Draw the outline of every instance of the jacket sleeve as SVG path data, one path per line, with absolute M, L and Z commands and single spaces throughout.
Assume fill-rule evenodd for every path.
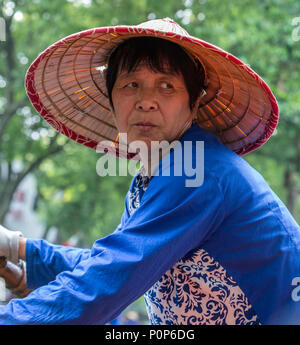
M 81 261 L 89 257 L 90 253 L 90 249 L 75 248 L 61 245 L 52 244 L 45 240 L 27 239 L 26 244 L 26 271 L 27 285 L 29 289 L 35 289 L 50 282 L 55 279 L 56 276 L 63 271 L 68 271 L 73 270 L 76 265 Z
M 27 285 L 29 289 L 35 289 L 51 282 L 60 273 L 64 271 L 72 271 L 79 262 L 87 259 L 90 255 L 90 249 L 75 248 L 61 245 L 52 244 L 45 240 L 27 239 L 26 246 L 26 271 Z M 128 211 L 125 203 L 125 209 L 120 222 L 115 231 L 120 231 L 128 217 Z M 127 194 L 126 199 L 127 201 Z
M 55 279 L 47 284 L 35 290 L 23 300 L 17 299 L 11 300 L 9 304 L 0 308 L 0 324 L 105 324 L 114 318 L 131 303 L 144 293 L 169 269 L 190 250 L 199 246 L 220 225 L 224 218 L 224 203 L 223 194 L 216 178 L 208 174 L 200 187 L 186 187 L 184 176 L 176 177 L 154 176 L 151 180 L 140 206 L 131 217 L 126 220 L 122 228 L 108 236 L 98 240 L 94 243 L 89 256 L 79 261 L 72 270 L 64 271 L 57 275 Z

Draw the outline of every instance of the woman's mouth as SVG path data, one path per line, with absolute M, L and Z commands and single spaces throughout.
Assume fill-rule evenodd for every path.
M 139 122 L 135 124 L 134 125 L 134 126 L 143 131 L 149 131 L 155 127 L 157 126 L 155 125 L 150 122 Z

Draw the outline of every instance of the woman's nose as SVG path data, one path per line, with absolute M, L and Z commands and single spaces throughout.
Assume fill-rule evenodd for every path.
M 136 103 L 136 109 L 140 111 L 155 111 L 158 109 L 158 105 L 155 98 L 155 90 L 153 90 L 149 88 L 145 89 L 142 89 L 140 90 L 138 95 L 138 99 Z

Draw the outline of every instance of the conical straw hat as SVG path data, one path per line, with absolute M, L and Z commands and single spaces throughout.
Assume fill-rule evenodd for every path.
M 113 120 L 102 70 L 106 66 L 109 55 L 114 48 L 126 39 L 139 36 L 154 36 L 177 43 L 199 59 L 205 70 L 207 88 L 205 96 L 201 98 L 198 111 L 198 123 L 200 127 L 217 135 L 222 143 L 238 154 L 243 155 L 256 149 L 265 143 L 271 136 L 278 122 L 278 106 L 275 98 L 267 84 L 248 66 L 234 56 L 218 47 L 190 35 L 174 21 L 168 18 L 148 21 L 135 26 L 120 25 L 116 26 L 95 28 L 73 34 L 58 41 L 50 46 L 38 56 L 28 69 L 25 80 L 26 91 L 34 107 L 48 123 L 60 132 L 75 141 L 94 149 L 107 152 L 107 146 L 100 143 L 104 141 L 111 143 L 112 150 L 108 152 L 121 157 L 132 158 L 125 150 L 115 150 L 114 144 L 118 135 L 118 131 Z

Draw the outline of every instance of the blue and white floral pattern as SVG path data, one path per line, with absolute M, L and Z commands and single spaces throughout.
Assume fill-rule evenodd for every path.
M 142 166 L 137 175 L 133 185 L 131 189 L 130 189 L 128 193 L 129 205 L 129 214 L 132 215 L 137 208 L 139 208 L 142 197 L 147 188 L 149 182 L 149 178 L 146 174 L 144 167 Z
M 148 314 L 151 324 L 156 325 L 223 325 L 230 324 L 249 325 L 260 324 L 259 319 L 244 293 L 233 279 L 227 274 L 226 270 L 203 249 L 198 248 L 189 253 L 164 274 L 159 281 L 154 284 L 144 295 Z M 147 188 L 149 181 L 149 177 L 145 176 L 145 172 L 142 168 L 137 175 L 135 181 L 129 194 L 129 204 L 130 216 L 139 207 L 143 195 Z

